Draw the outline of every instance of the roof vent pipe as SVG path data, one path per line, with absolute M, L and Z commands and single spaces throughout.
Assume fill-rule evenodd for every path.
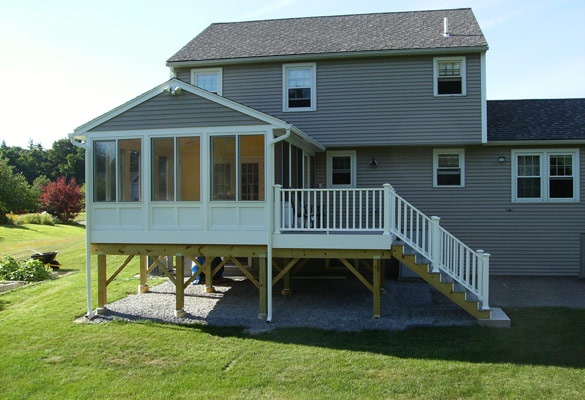
M 446 37 L 450 37 L 448 22 L 448 17 L 444 17 L 444 31 L 443 36 Z

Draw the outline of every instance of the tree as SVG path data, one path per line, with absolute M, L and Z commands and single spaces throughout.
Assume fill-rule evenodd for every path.
M 52 167 L 51 175 L 47 175 L 53 180 L 60 176 L 64 176 L 69 179 L 74 178 L 79 183 L 84 183 L 85 179 L 85 153 L 84 149 L 76 147 L 66 138 L 54 142 L 51 149 L 47 151 L 48 155 L 49 163 Z
M 16 173 L 13 166 L 9 165 L 7 160 L 0 156 L 0 223 L 6 223 L 6 213 L 13 212 L 38 211 L 38 196 L 36 191 L 32 190 L 25 177 L 20 173 Z
M 51 182 L 43 187 L 43 192 L 40 199 L 41 203 L 41 209 L 57 217 L 60 221 L 67 222 L 71 222 L 82 209 L 82 201 L 83 197 L 74 177 L 68 183 L 64 176 L 60 176 L 55 182 Z

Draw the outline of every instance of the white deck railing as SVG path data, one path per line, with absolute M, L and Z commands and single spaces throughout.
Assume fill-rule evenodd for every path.
M 282 189 L 280 185 L 275 185 L 274 233 L 336 233 L 343 232 L 392 234 L 430 261 L 434 272 L 443 272 L 480 299 L 482 309 L 489 309 L 489 255 L 482 250 L 474 251 L 446 230 L 440 226 L 440 218 L 427 216 L 396 193 L 390 184 L 385 184 L 383 188 L 313 189 Z

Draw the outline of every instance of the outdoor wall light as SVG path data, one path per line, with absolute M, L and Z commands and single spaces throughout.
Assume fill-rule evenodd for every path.
M 375 158 L 372 158 L 371 162 L 370 163 L 371 168 L 374 169 L 377 167 L 377 160 L 376 162 Z
M 505 156 L 499 156 L 498 158 L 498 162 L 502 163 L 505 162 L 506 159 Z

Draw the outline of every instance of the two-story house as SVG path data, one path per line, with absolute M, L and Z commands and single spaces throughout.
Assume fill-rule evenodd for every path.
M 89 254 L 98 254 L 98 311 L 104 310 L 108 283 L 135 256 L 141 256 L 141 288 L 146 292 L 148 271 L 158 265 L 176 285 L 176 316 L 183 316 L 183 289 L 194 278 L 182 279 L 186 259 L 197 264 L 196 257 L 205 256 L 206 291 L 213 292 L 211 259 L 218 257 L 237 266 L 259 290 L 260 316 L 271 320 L 273 286 L 283 280 L 285 294 L 290 292 L 290 271 L 308 259 L 339 259 L 373 294 L 373 316 L 379 317 L 386 259 L 395 258 L 481 321 L 507 319 L 500 310 L 489 306 L 489 275 L 579 275 L 583 262 L 585 216 L 582 150 L 585 145 L 584 100 L 486 102 L 486 53 L 489 47 L 471 9 L 335 16 L 212 24 L 167 61 L 173 78 L 78 128 L 70 135 L 73 142 L 86 148 L 88 272 L 88 307 L 91 314 Z M 108 279 L 106 258 L 110 253 L 129 257 Z M 259 274 L 254 277 L 240 262 L 241 257 L 258 258 Z M 172 275 L 159 260 L 160 256 L 176 256 L 176 276 Z M 156 257 L 149 267 L 146 256 Z

